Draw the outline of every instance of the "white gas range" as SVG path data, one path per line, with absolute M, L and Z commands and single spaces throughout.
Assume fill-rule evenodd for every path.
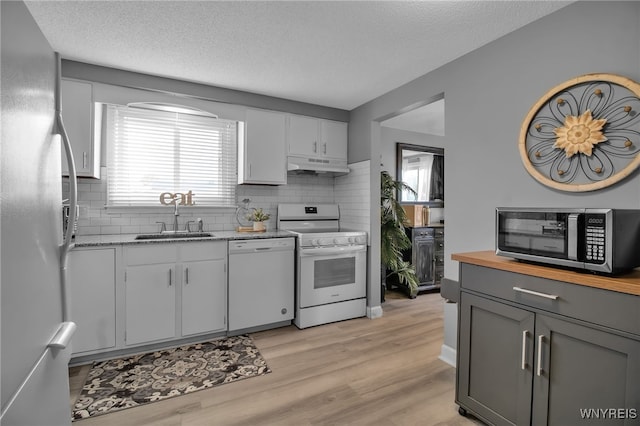
M 366 316 L 366 268 L 367 234 L 363 231 L 349 231 L 340 229 L 338 204 L 279 204 L 278 209 L 277 225 L 279 229 L 291 231 L 297 235 L 296 312 L 294 322 L 298 328 L 305 328 L 326 323 Z

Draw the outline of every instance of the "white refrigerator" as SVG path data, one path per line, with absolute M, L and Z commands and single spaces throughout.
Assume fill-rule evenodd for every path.
M 55 109 L 56 59 L 53 51 L 22 1 L 1 1 L 1 110 L 0 183 L 0 240 L 1 271 L 0 286 L 1 344 L 0 357 L 1 379 L 1 425 L 57 426 L 71 424 L 68 377 L 69 346 L 63 349 L 51 347 L 52 340 L 60 330 L 64 320 L 60 260 L 62 236 L 60 138 L 56 136 Z

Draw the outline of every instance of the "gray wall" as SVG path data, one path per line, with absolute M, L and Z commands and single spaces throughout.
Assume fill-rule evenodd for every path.
M 446 252 L 445 274 L 447 278 L 458 280 L 458 263 L 450 260 L 450 253 L 494 249 L 494 209 L 498 206 L 601 206 L 623 208 L 640 208 L 640 175 L 637 171 L 624 181 L 606 189 L 589 193 L 569 193 L 557 191 L 537 183 L 525 170 L 518 152 L 518 140 L 521 123 L 532 105 L 551 88 L 573 77 L 590 73 L 616 73 L 640 82 L 640 2 L 589 2 L 577 2 L 526 26 L 351 111 L 349 161 L 379 158 L 381 140 L 378 121 L 406 107 L 444 92 L 446 128 L 445 144 L 446 218 L 447 227 L 445 244 Z M 372 240 L 379 239 L 378 205 L 377 194 L 371 196 Z M 378 172 L 372 166 L 372 183 Z M 445 332 L 453 325 L 445 323 Z
M 371 131 L 373 121 L 441 92 L 445 92 L 446 106 L 445 166 L 447 231 L 446 236 L 447 258 L 453 252 L 492 249 L 494 210 L 496 206 L 596 206 L 640 208 L 640 178 L 638 171 L 621 183 L 597 192 L 575 194 L 557 191 L 537 183 L 524 169 L 518 150 L 518 137 L 522 121 L 533 104 L 552 87 L 573 77 L 594 72 L 618 73 L 640 82 L 640 4 L 635 2 L 577 2 L 456 60 L 352 111 L 350 126 L 350 161 L 379 157 L 381 138 Z M 458 279 L 457 262 L 447 261 L 445 273 L 448 278 Z M 372 204 L 372 212 L 379 207 Z

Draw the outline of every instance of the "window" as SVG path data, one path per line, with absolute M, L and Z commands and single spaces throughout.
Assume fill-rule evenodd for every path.
M 236 154 L 237 122 L 206 116 L 113 105 L 108 105 L 107 110 L 108 177 L 107 206 L 159 206 L 161 193 L 187 193 L 191 191 L 194 205 L 224 207 L 235 206 L 236 170 Z

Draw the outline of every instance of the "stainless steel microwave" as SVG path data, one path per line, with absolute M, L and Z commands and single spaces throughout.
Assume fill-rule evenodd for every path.
M 557 208 L 496 208 L 496 254 L 522 260 L 556 265 L 610 274 L 619 274 L 640 266 L 640 210 L 623 209 Z

